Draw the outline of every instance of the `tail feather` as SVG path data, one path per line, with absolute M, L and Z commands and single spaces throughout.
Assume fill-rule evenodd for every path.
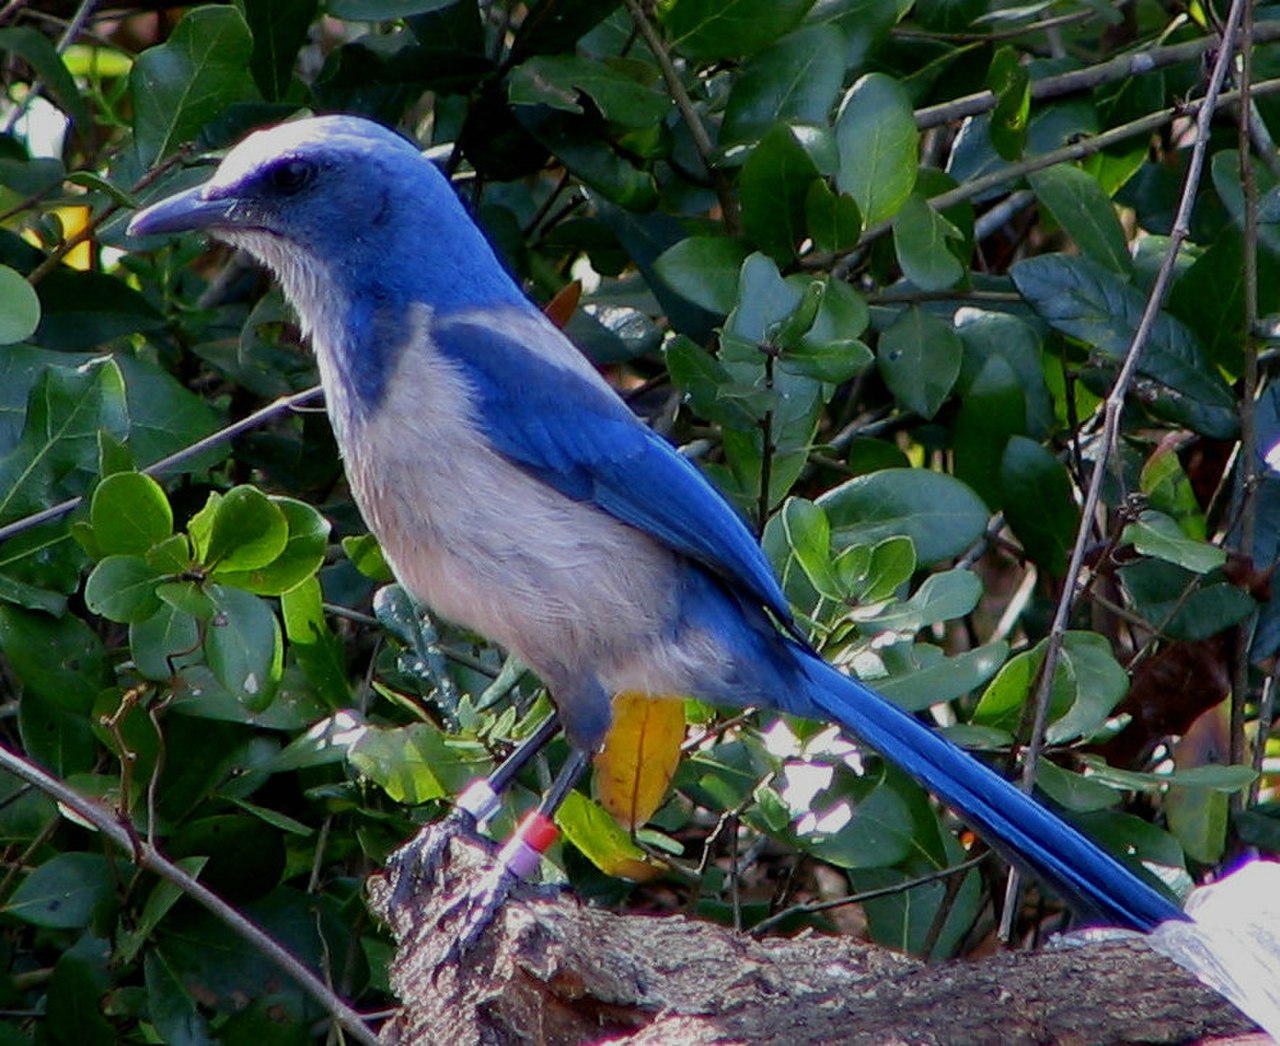
M 817 656 L 795 646 L 808 687 L 807 700 L 909 774 L 965 817 L 1006 859 L 1048 884 L 1078 915 L 1089 922 L 1148 931 L 1166 920 L 1187 918 L 1177 906 L 1085 836 L 985 765 L 864 685 L 835 669 Z

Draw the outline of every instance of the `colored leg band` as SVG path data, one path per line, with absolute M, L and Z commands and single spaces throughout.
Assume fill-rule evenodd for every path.
M 551 819 L 535 810 L 527 816 L 508 843 L 504 846 L 499 856 L 500 865 L 519 878 L 527 878 L 537 869 L 542 855 L 556 839 L 558 831 Z
M 456 805 L 460 809 L 472 815 L 479 826 L 496 812 L 499 806 L 498 796 L 486 778 L 471 783 L 458 798 Z

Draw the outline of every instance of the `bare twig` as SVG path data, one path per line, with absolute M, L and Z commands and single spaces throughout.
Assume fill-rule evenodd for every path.
M 1183 62 L 1195 61 L 1222 45 L 1222 40 L 1216 37 L 1205 38 L 1181 44 L 1153 47 L 1124 54 L 1097 65 L 1034 81 L 1030 85 L 1031 98 L 1036 101 L 1066 95 Z M 981 114 L 991 110 L 997 101 L 992 91 L 981 91 L 967 96 L 917 110 L 915 114 L 917 126 L 922 130 L 967 117 Z M 1256 27 L 1252 38 L 1254 43 L 1272 42 L 1280 38 L 1280 23 L 1264 22 Z
M 155 462 L 140 471 L 149 475 L 156 475 L 264 423 L 268 420 L 318 397 L 321 391 L 320 386 L 314 386 L 301 392 L 280 398 L 243 419 L 205 437 Z M 83 500 L 82 496 L 69 499 L 0 527 L 0 542 L 73 511 Z
M 25 781 L 72 811 L 133 858 L 143 868 L 171 882 L 270 958 L 323 1007 L 356 1040 L 369 1046 L 376 1046 L 379 1040 L 360 1015 L 293 955 L 266 933 L 184 870 L 170 861 L 149 844 L 138 839 L 103 805 L 80 794 L 36 765 L 0 744 L 0 767 Z
M 1054 678 L 1075 600 L 1088 544 L 1091 524 L 1099 508 L 1103 478 L 1118 442 L 1123 408 L 1142 354 L 1171 283 L 1182 244 L 1186 240 L 1208 148 L 1212 118 L 1223 98 L 1223 89 L 1234 55 L 1232 46 L 1223 46 L 1216 57 L 1202 103 L 1198 107 L 1195 139 L 1189 157 L 1183 187 L 1164 258 L 1154 280 L 1140 320 L 1115 381 L 1105 401 L 1103 426 L 1097 458 L 1081 511 L 1081 520 L 1051 627 L 1035 697 L 1035 716 L 1025 754 L 1021 782 L 1024 791 L 1032 791 L 1039 757 L 1043 746 Z M 1019 887 L 1017 871 L 1010 874 L 1000 935 L 1007 939 Z M 1250 0 L 1233 0 L 1223 34 L 1225 40 L 1235 41 L 1244 10 Z
M 654 56 L 672 97 L 690 133 L 692 141 L 704 164 L 718 196 L 726 226 L 731 233 L 738 230 L 738 210 L 736 200 L 714 162 L 715 146 L 705 128 L 660 36 L 645 12 L 639 0 L 623 0 L 633 21 Z

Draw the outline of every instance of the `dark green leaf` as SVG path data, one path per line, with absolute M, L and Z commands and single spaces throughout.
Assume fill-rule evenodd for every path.
M 8 266 L 0 265 L 0 345 L 6 345 L 21 341 L 29 337 L 39 325 L 41 314 L 40 301 L 35 291 L 23 276 Z
M 39 284 L 38 292 L 43 312 L 34 340 L 44 347 L 66 352 L 95 348 L 123 335 L 156 330 L 164 326 L 164 317 L 140 294 L 118 279 L 96 271 L 76 271 L 60 266 L 48 274 Z
M 1048 450 L 1031 440 L 1015 435 L 1008 442 L 999 465 L 999 481 L 1007 521 L 1029 556 L 1045 571 L 1056 578 L 1064 572 L 1080 521 L 1080 511 L 1073 494 L 1073 487 L 1064 465 Z
M 315 17 L 319 0 L 234 0 L 252 34 L 253 48 L 249 66 L 259 91 L 268 101 L 283 101 L 291 83 L 294 66 L 300 49 L 306 41 L 308 27 Z M 332 15 L 334 3 L 329 3 L 327 8 Z
M 90 575 L 85 587 L 85 601 L 90 611 L 117 622 L 128 623 L 140 622 L 149 617 L 159 609 L 160 601 L 156 594 L 156 588 L 162 577 L 139 556 L 127 555 L 112 555 L 101 561 Z
M 1010 437 L 1024 433 L 1026 428 L 1024 392 L 1018 376 L 1003 356 L 993 355 L 987 359 L 964 395 L 956 421 L 954 437 L 955 475 L 973 488 L 993 510 L 1002 507 L 1006 500 L 1001 483 L 1000 465 Z
M 734 81 L 726 106 L 720 137 L 722 145 L 756 141 L 775 123 L 825 125 L 843 80 L 844 66 L 842 55 L 845 36 L 832 25 L 806 25 L 755 54 L 747 61 Z
M 990 513 L 973 490 L 952 476 L 924 469 L 885 469 L 850 480 L 826 493 L 816 501 L 826 512 L 831 525 L 833 541 L 838 547 L 856 544 L 874 544 L 889 536 L 906 535 L 912 539 L 920 565 L 929 566 L 961 554 L 984 533 Z
M 856 203 L 850 195 L 834 193 L 824 179 L 814 179 L 810 184 L 805 203 L 805 214 L 807 230 L 817 249 L 833 253 L 848 250 L 856 244 L 862 230 L 862 219 Z
M 202 6 L 185 13 L 166 43 L 149 49 L 137 58 L 130 77 L 134 114 L 134 141 L 140 166 L 150 166 L 196 136 L 206 123 L 218 116 L 227 106 L 254 96 L 253 82 L 248 71 L 253 49 L 253 37 L 242 15 L 232 7 Z
M 304 502 L 288 498 L 272 497 L 269 502 L 283 515 L 287 528 L 286 542 L 277 556 L 262 565 L 250 569 L 236 570 L 226 568 L 227 561 L 214 572 L 219 583 L 237 587 L 262 595 L 281 595 L 313 575 L 323 564 L 328 542 L 329 524 L 319 512 Z M 235 557 L 242 562 L 239 550 Z
M 1128 276 L 1133 268 L 1124 232 L 1111 201 L 1096 180 L 1079 168 L 1066 164 L 1059 164 L 1029 175 L 1028 180 L 1040 203 L 1049 209 L 1054 218 L 1072 238 L 1084 256 L 1122 276 Z
M 212 496 L 198 518 L 192 520 L 191 529 L 198 557 L 213 571 L 233 573 L 256 570 L 270 564 L 284 553 L 290 534 L 289 522 L 282 508 L 254 487 L 241 485 L 220 496 Z
M 1019 291 L 1050 326 L 1095 347 L 1112 360 L 1121 360 L 1128 350 L 1144 307 L 1144 295 L 1114 273 L 1085 258 L 1054 254 L 1026 259 L 1015 264 L 1010 272 Z M 1240 427 L 1235 396 L 1210 363 L 1190 330 L 1165 312 L 1158 315 L 1137 370 L 1148 382 L 1139 382 L 1137 391 L 1155 412 L 1215 438 L 1232 439 Z
M 763 250 L 781 264 L 790 262 L 806 232 L 805 205 L 810 185 L 819 175 L 811 159 L 787 127 L 779 125 L 767 132 L 752 152 L 742 170 L 739 179 L 739 192 L 744 232 Z
M 654 263 L 655 270 L 665 283 L 682 296 L 721 316 L 728 314 L 736 302 L 740 270 L 749 250 L 740 240 L 725 237 L 695 236 L 680 241 L 661 254 Z
M 92 853 L 61 853 L 44 862 L 23 879 L 4 907 L 5 913 L 40 927 L 72 929 L 87 927 L 95 909 L 113 896 L 115 878 L 110 861 L 104 855 Z
M 587 95 L 606 119 L 631 127 L 641 127 L 661 123 L 671 108 L 670 98 L 616 67 L 575 55 L 541 55 L 531 58 L 515 69 L 508 78 L 508 95 L 512 104 L 543 104 L 575 113 L 584 112 L 580 95 Z
M 741 58 L 773 43 L 796 27 L 814 0 L 677 0 L 659 9 L 664 28 L 674 47 L 688 58 L 702 59 Z
M 915 411 L 925 418 L 932 418 L 950 393 L 960 372 L 962 345 L 953 327 L 944 320 L 913 306 L 906 311 L 881 335 L 877 348 L 878 367 L 887 386 L 904 408 Z
M 0 51 L 13 52 L 30 64 L 50 97 L 71 119 L 81 135 L 88 135 L 91 122 L 89 110 L 84 96 L 51 40 L 31 26 L 0 29 Z
M 913 192 L 905 201 L 893 221 L 894 243 L 898 259 L 905 276 L 920 289 L 928 291 L 946 289 L 958 282 L 964 274 L 964 267 L 948 246 L 948 241 L 962 239 L 961 232 L 934 210 L 922 196 Z
M 870 224 L 893 216 L 907 199 L 916 181 L 918 169 L 917 147 L 918 135 L 910 99 L 898 82 L 881 73 L 871 73 L 860 78 L 845 96 L 836 117 L 836 132 L 840 161 L 837 185 L 842 192 L 848 192 L 857 203 L 864 220 Z
M 251 710 L 258 711 L 269 705 L 275 696 L 282 675 L 283 644 L 279 622 L 268 604 L 258 597 L 241 590 L 220 585 L 210 585 L 207 590 L 217 609 L 206 630 L 204 646 L 209 666 L 223 685 Z

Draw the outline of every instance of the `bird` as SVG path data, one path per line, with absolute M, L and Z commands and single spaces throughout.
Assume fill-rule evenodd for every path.
M 400 583 L 420 604 L 517 655 L 545 684 L 557 712 L 493 776 L 465 790 L 455 811 L 464 827 L 485 820 L 519 767 L 560 728 L 572 751 L 541 803 L 501 851 L 496 881 L 469 898 L 468 939 L 482 932 L 513 880 L 528 874 L 555 833 L 551 818 L 606 737 L 614 694 L 692 697 L 723 706 L 759 706 L 836 724 L 904 770 L 957 812 L 1009 861 L 1045 882 L 1082 920 L 1147 932 L 1166 921 L 1186 918 L 1171 897 L 991 768 L 820 656 L 799 630 L 772 568 L 746 521 L 691 460 L 639 419 L 569 338 L 544 315 L 505 268 L 442 171 L 407 138 L 366 118 L 339 114 L 304 118 L 254 132 L 228 151 L 208 180 L 140 210 L 127 228 L 132 237 L 202 231 L 248 252 L 275 275 L 315 352 L 327 409 L 355 500 Z

